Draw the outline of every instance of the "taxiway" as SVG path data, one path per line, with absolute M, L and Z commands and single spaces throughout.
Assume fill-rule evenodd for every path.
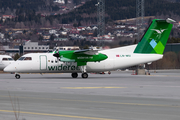
M 111 75 L 105 74 L 106 75 L 98 74 L 89 74 L 89 79 L 82 79 L 80 76 L 76 79 L 71 78 L 71 75 L 67 73 L 65 74 L 21 74 L 21 79 L 15 79 L 13 74 L 0 74 L 0 119 L 5 120 L 15 119 L 16 116 L 21 120 L 94 120 L 180 120 L 180 76 L 179 71 L 159 71 L 155 74 L 152 70 L 150 76 L 142 75 L 131 75 L 131 72 L 121 71 L 115 71 Z

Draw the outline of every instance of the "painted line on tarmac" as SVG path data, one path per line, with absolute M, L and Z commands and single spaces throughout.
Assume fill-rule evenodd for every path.
M 49 116 L 58 117 L 73 118 L 85 119 L 98 120 L 118 120 L 116 119 L 101 118 L 91 117 L 82 116 L 78 116 L 68 115 L 56 114 L 42 113 L 32 112 L 18 111 L 4 110 L 0 110 L 0 112 L 12 113 L 16 112 L 14 113 L 22 113 L 20 114 L 24 113 L 23 114 L 38 115 Z
M 157 77 L 155 76 L 160 77 L 180 77 L 179 75 L 146 75 L 148 76 L 152 76 Z
M 97 101 L 93 101 L 81 100 L 77 100 L 63 99 L 58 99 L 48 98 L 44 98 L 30 97 L 17 97 L 18 99 L 22 98 L 20 99 L 28 99 L 43 100 L 47 100 L 62 101 L 77 102 L 92 103 L 97 103 L 110 104 L 121 105 L 125 105 L 140 106 L 145 106 L 160 107 L 169 107 L 176 108 L 180 108 L 180 105 L 171 105 L 157 104 L 150 104 L 136 103 L 128 103 L 114 102 L 109 102 Z M 1 97 L 10 97 L 8 96 L 0 96 Z
M 125 87 L 59 87 L 62 89 L 109 89 L 122 88 L 127 88 Z

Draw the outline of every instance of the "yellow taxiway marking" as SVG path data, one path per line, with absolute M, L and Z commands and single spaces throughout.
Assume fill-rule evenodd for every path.
M 109 89 L 122 88 L 127 88 L 125 87 L 61 87 L 61 89 Z
M 59 117 L 74 118 L 84 119 L 99 120 L 118 120 L 116 119 L 101 118 L 91 117 L 82 116 L 78 116 L 68 115 L 54 114 L 42 113 L 32 112 L 18 111 L 4 110 L 0 110 L 0 112 L 12 113 L 17 112 L 15 113 L 19 113 L 23 114 L 21 113 L 25 114 L 38 115 L 48 116 Z

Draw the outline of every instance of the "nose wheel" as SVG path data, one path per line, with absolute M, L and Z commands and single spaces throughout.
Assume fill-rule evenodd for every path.
M 15 74 L 15 78 L 18 79 L 20 79 L 20 75 L 19 74 Z

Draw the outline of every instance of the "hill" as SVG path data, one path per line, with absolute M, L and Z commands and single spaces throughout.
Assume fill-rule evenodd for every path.
M 105 5 L 106 5 L 105 9 L 106 13 L 106 21 L 109 20 L 115 20 L 133 18 L 136 16 L 136 0 L 125 0 L 127 1 L 121 0 L 105 0 Z M 173 15 L 179 15 L 180 8 L 180 4 L 179 2 L 175 2 L 164 0 L 146 0 L 145 3 L 145 16 L 162 16 L 162 15 L 171 17 Z M 76 18 L 81 21 L 86 18 L 96 20 L 95 16 L 97 11 L 97 9 L 95 5 L 97 2 L 97 0 L 92 0 L 88 2 L 84 5 L 85 6 L 80 7 L 73 11 L 67 14 L 61 16 L 68 19 L 65 20 L 71 22 L 73 18 Z
M 13 12 L 14 13 L 16 17 L 14 19 L 4 22 L 0 19 L 0 24 L 5 25 L 10 25 L 15 27 L 17 22 L 18 22 L 25 25 L 26 26 L 32 25 L 37 26 L 48 25 L 50 26 L 58 24 L 56 23 L 64 24 L 71 23 L 75 23 L 79 25 L 83 25 L 96 24 L 97 22 L 97 7 L 94 5 L 97 4 L 97 0 L 92 0 L 88 1 L 83 5 L 79 7 L 70 9 L 70 12 L 64 14 L 60 14 L 47 16 L 44 18 L 42 18 L 41 13 L 43 11 L 56 12 L 60 11 L 60 9 L 58 5 L 53 3 L 53 0 L 13 0 L 15 1 L 10 0 L 6 0 L 4 1 L 0 1 L 0 15 L 5 14 Z M 105 2 L 106 22 L 111 21 L 124 19 L 135 18 L 136 16 L 136 0 L 105 0 Z M 158 16 L 163 17 L 165 18 L 170 17 L 174 19 L 179 19 L 180 3 L 176 0 L 145 0 L 145 16 Z M 77 4 L 81 2 L 83 0 L 72 0 L 73 2 Z

